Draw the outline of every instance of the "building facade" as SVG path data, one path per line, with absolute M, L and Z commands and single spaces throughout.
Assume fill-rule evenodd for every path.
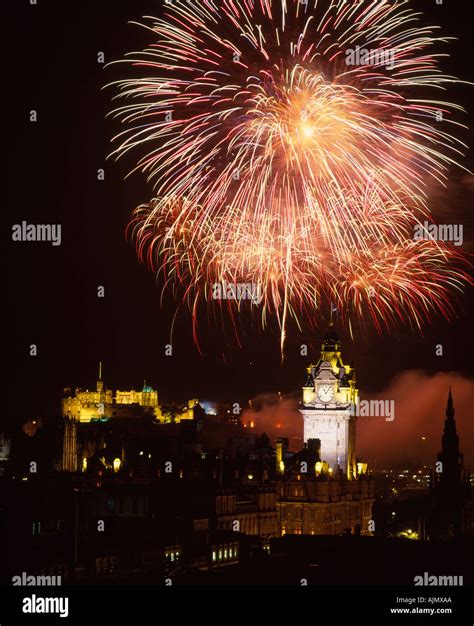
M 354 368 L 344 363 L 341 356 L 341 347 L 338 337 L 331 327 L 323 339 L 320 356 L 316 363 L 309 366 L 303 392 L 301 412 L 304 422 L 304 449 L 295 455 L 288 452 L 288 440 L 282 439 L 276 441 L 276 467 L 277 479 L 276 488 L 279 518 L 279 534 L 337 535 L 346 533 L 372 536 L 374 528 L 371 523 L 374 498 L 374 483 L 365 463 L 358 462 L 355 449 L 356 435 L 356 408 L 358 393 Z
M 323 340 L 320 357 L 316 363 L 308 366 L 306 380 L 303 390 L 303 399 L 301 411 L 304 422 L 304 443 L 311 439 L 320 439 L 322 460 L 327 462 L 332 471 L 342 470 L 349 479 L 357 475 L 355 452 L 356 416 L 356 407 L 358 395 L 355 372 L 352 366 L 344 364 L 341 355 L 341 346 L 337 335 L 331 328 Z
M 276 502 L 276 496 L 274 484 L 265 485 L 261 484 L 252 488 L 248 486 L 246 490 L 240 490 L 239 494 L 236 488 L 219 489 L 216 495 L 216 514 L 217 530 L 222 531 L 227 530 L 261 537 L 266 540 L 279 536 Z
M 345 534 L 372 535 L 374 529 L 370 523 L 372 519 L 372 507 L 375 497 L 374 481 L 368 472 L 360 473 L 354 478 L 348 479 L 340 469 L 334 473 L 326 462 L 321 462 L 320 443 L 318 439 L 309 439 L 301 452 L 289 456 L 285 451 L 287 440 L 279 440 L 276 446 L 282 446 L 284 461 L 277 461 L 278 478 L 276 486 L 278 513 L 279 534 L 334 535 Z
M 102 364 L 99 364 L 99 377 L 96 383 L 96 389 L 92 391 L 76 388 L 73 395 L 70 389 L 65 389 L 65 396 L 62 401 L 62 416 L 67 419 L 85 423 L 97 420 L 107 420 L 113 418 L 131 418 L 137 415 L 148 414 L 153 415 L 157 420 L 162 419 L 159 405 L 158 392 L 145 383 L 141 391 L 129 390 L 123 391 L 117 390 L 114 397 L 112 390 L 106 388 L 102 378 Z M 140 407 L 141 411 L 136 411 L 135 407 Z

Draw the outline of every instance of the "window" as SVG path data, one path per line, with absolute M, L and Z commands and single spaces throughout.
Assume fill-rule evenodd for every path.
M 216 552 L 214 549 L 212 552 L 212 561 L 215 562 L 217 557 Z

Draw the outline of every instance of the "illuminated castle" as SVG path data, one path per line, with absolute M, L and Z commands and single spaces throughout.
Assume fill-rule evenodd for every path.
M 99 375 L 94 392 L 77 388 L 73 394 L 70 388 L 66 389 L 62 402 L 63 434 L 62 456 L 60 466 L 63 471 L 74 472 L 87 469 L 87 457 L 84 452 L 85 440 L 89 440 L 89 455 L 95 450 L 105 447 L 101 426 L 119 425 L 131 421 L 136 424 L 143 419 L 147 424 L 155 422 L 162 424 L 177 423 L 188 420 L 193 420 L 201 408 L 197 399 L 193 399 L 184 404 L 172 404 L 160 407 L 157 391 L 145 383 L 141 391 L 129 390 L 125 391 L 117 390 L 114 395 L 112 390 L 106 388 L 102 379 L 102 364 L 99 364 Z
M 313 438 L 321 441 L 321 456 L 332 471 L 341 469 L 350 480 L 357 475 L 357 468 L 355 454 L 356 422 L 356 405 L 358 397 L 355 372 L 352 366 L 343 363 L 341 355 L 339 338 L 330 325 L 331 329 L 324 337 L 321 350 L 321 356 L 315 365 L 310 365 L 307 369 L 307 376 L 303 391 L 303 407 L 300 411 L 304 421 L 304 443 Z
M 62 401 L 62 417 L 81 422 L 90 422 L 94 420 L 105 421 L 112 418 L 128 418 L 147 413 L 151 414 L 157 419 L 162 418 L 158 402 L 158 392 L 144 383 L 142 391 L 123 391 L 117 390 L 114 398 L 112 390 L 106 389 L 102 377 L 102 364 L 99 363 L 99 377 L 97 381 L 95 391 L 84 390 L 76 388 L 74 396 L 70 395 L 70 390 L 66 390 L 66 396 Z M 139 413 L 134 409 L 138 406 L 143 408 Z

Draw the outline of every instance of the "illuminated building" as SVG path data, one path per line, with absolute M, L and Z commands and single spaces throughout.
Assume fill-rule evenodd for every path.
M 107 416 L 111 411 L 113 403 L 112 390 L 106 390 L 102 378 L 102 365 L 100 362 L 99 367 L 99 377 L 96 384 L 96 391 L 83 390 L 77 387 L 73 397 L 69 389 L 65 389 L 65 396 L 62 401 L 62 413 L 63 417 L 74 421 L 85 422 L 89 422 L 93 419 L 100 419 Z
M 238 563 L 239 559 L 239 543 L 236 541 L 232 542 L 216 544 L 211 546 L 211 566 L 214 567 Z
M 354 369 L 349 365 L 345 365 L 342 360 L 339 340 L 332 328 L 325 336 L 322 345 L 320 357 L 316 364 L 308 366 L 306 380 L 303 390 L 303 402 L 300 410 L 304 421 L 304 443 L 311 439 L 320 439 L 322 460 L 327 462 L 332 470 L 337 471 L 340 467 L 350 480 L 357 475 L 355 452 L 356 419 L 355 412 L 358 394 Z
M 355 455 L 356 421 L 355 411 L 358 394 L 354 369 L 342 362 L 339 339 L 332 328 L 324 337 L 319 360 L 307 368 L 307 378 L 304 386 L 301 412 L 304 422 L 304 449 L 294 455 L 288 452 L 288 439 L 278 439 L 276 443 L 276 472 L 280 535 L 291 534 L 330 535 L 347 533 L 371 535 L 372 506 L 374 501 L 374 481 L 368 472 L 367 463 L 358 462 Z
M 280 534 L 334 535 L 347 533 L 365 535 L 372 535 L 369 523 L 372 517 L 372 507 L 374 500 L 374 482 L 369 474 L 361 474 L 349 481 L 341 469 L 334 473 L 326 462 L 320 460 L 320 440 L 310 439 L 301 452 L 286 457 L 283 473 L 277 455 L 277 505 L 279 513 Z M 287 446 L 287 440 L 280 440 L 280 445 Z
M 178 423 L 183 420 L 193 420 L 195 417 L 195 410 L 199 405 L 199 399 L 192 399 L 188 401 L 187 406 L 183 407 L 183 410 L 177 414 L 175 418 L 175 422 Z
M 148 385 L 145 382 L 142 390 L 137 392 L 133 390 L 127 391 L 123 391 L 117 390 L 115 397 L 116 404 L 123 405 L 137 404 L 141 406 L 149 406 L 154 408 L 158 408 L 158 392 Z
M 117 390 L 114 397 L 112 390 L 106 388 L 102 379 L 102 363 L 99 367 L 99 377 L 97 381 L 95 391 L 83 390 L 77 387 L 73 396 L 69 389 L 65 390 L 66 394 L 62 401 L 62 414 L 64 418 L 80 422 L 90 422 L 94 420 L 106 420 L 114 418 L 130 418 L 141 415 L 145 412 L 151 414 L 157 419 L 162 419 L 158 401 L 158 392 L 145 383 L 141 391 L 130 390 L 126 391 Z M 142 407 L 143 411 L 136 411 L 134 407 Z
M 133 390 L 118 390 L 114 393 L 105 387 L 102 377 L 102 365 L 99 364 L 99 377 L 94 391 L 84 390 L 77 388 L 73 394 L 70 389 L 65 389 L 65 396 L 62 401 L 63 433 L 63 443 L 60 466 L 63 471 L 74 472 L 78 471 L 87 472 L 89 468 L 89 459 L 110 445 L 110 439 L 112 431 L 147 428 L 159 424 L 167 428 L 175 424 L 197 422 L 204 413 L 198 399 L 192 399 L 183 404 L 177 403 L 159 406 L 158 392 L 145 383 L 140 391 Z M 106 466 L 117 472 L 122 469 L 124 460 L 123 451 L 117 449 L 118 457 L 107 459 Z
M 236 489 L 228 488 L 222 488 L 217 491 L 216 498 L 216 512 L 217 530 L 222 531 L 235 531 L 249 535 L 257 535 L 265 539 L 278 536 L 278 530 L 276 504 L 276 497 L 274 485 L 265 485 L 260 482 L 252 488 L 248 486 L 239 493 Z
M 63 442 L 61 467 L 63 471 L 75 472 L 79 470 L 87 471 L 87 456 L 81 453 L 80 448 L 85 447 L 78 442 L 78 426 L 82 427 L 87 425 L 105 423 L 111 420 L 133 420 L 149 416 L 157 420 L 161 420 L 161 412 L 158 403 L 158 392 L 145 383 L 141 391 L 117 391 L 114 397 L 112 390 L 106 388 L 102 378 L 102 363 L 99 363 L 99 374 L 95 391 L 83 390 L 77 387 L 73 396 L 70 389 L 65 389 L 65 396 L 62 400 L 63 434 Z M 116 472 L 119 468 L 115 462 Z

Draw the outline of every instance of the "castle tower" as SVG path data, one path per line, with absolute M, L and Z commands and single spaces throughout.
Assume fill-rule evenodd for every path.
M 311 439 L 319 439 L 321 443 L 321 460 L 327 463 L 333 472 L 340 468 L 349 479 L 355 478 L 357 470 L 355 452 L 357 390 L 355 372 L 351 365 L 346 365 L 342 362 L 340 340 L 330 324 L 330 329 L 323 338 L 320 357 L 316 364 L 308 366 L 306 380 L 303 390 L 303 399 L 301 411 L 304 422 L 304 443 Z

